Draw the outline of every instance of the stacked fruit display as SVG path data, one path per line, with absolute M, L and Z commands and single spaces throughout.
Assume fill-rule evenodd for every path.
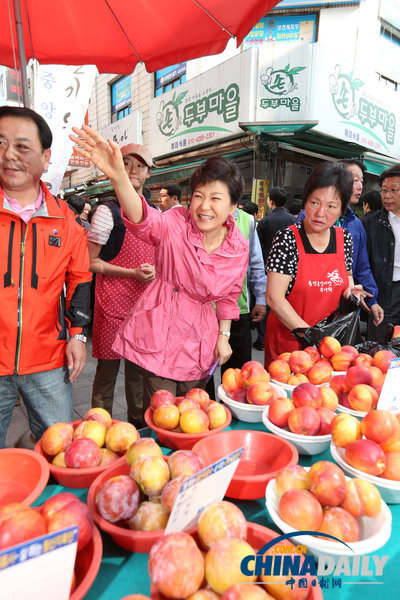
M 120 421 L 113 422 L 109 413 L 104 408 L 93 408 L 87 411 L 82 420 L 72 423 L 59 422 L 52 425 L 45 431 L 37 445 L 52 465 L 61 468 L 71 468 L 76 469 L 103 466 L 119 458 L 135 440 L 139 439 L 139 434 L 135 427 L 129 423 Z
M 241 369 L 235 368 L 230 368 L 225 371 L 222 376 L 222 384 L 224 389 L 234 401 L 259 406 L 264 406 L 270 404 L 273 400 L 277 398 L 277 392 L 273 385 L 270 384 L 270 376 L 261 363 L 257 361 L 248 361 L 243 365 Z

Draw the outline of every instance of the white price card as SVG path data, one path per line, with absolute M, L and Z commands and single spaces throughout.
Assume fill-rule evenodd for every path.
M 240 460 L 245 447 L 242 447 L 184 480 L 178 493 L 165 530 L 165 534 L 181 531 L 196 524 L 199 514 L 204 507 L 214 501 L 221 500 L 224 496 Z
M 393 358 L 391 362 L 382 388 L 377 407 L 380 410 L 387 410 L 396 414 L 400 412 L 400 358 Z
M 78 527 L 72 527 L 64 530 L 42 536 L 0 551 L 0 598 L 10 600 L 68 600 L 70 596 L 70 591 L 77 549 Z

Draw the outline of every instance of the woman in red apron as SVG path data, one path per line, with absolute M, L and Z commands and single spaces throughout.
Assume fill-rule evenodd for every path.
M 301 345 L 292 334 L 293 329 L 313 326 L 333 312 L 338 306 L 341 296 L 348 297 L 351 292 L 363 300 L 367 292 L 354 287 L 352 275 L 352 243 L 349 231 L 333 226 L 347 207 L 352 193 L 352 176 L 342 164 L 326 162 L 319 165 L 308 178 L 303 192 L 304 221 L 280 231 L 275 237 L 267 262 L 267 283 L 266 300 L 271 310 L 267 323 L 265 343 L 265 363 L 266 367 L 282 353 L 301 349 Z

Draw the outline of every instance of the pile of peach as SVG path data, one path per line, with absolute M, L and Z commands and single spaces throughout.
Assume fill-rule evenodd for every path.
M 379 398 L 385 377 L 390 361 L 394 356 L 386 356 L 386 365 L 379 361 L 382 357 L 381 352 L 392 354 L 391 352 L 383 350 L 377 352 L 373 358 L 368 355 L 359 355 L 357 359 L 363 356 L 368 357 L 368 361 L 363 358 L 364 363 L 358 363 L 350 367 L 345 374 L 336 375 L 330 380 L 329 385 L 336 393 L 340 404 L 345 407 L 354 410 L 362 412 L 366 412 L 372 409 L 376 408 Z M 377 364 L 381 365 L 380 369 Z
M 330 461 L 319 461 L 311 466 L 309 472 L 299 465 L 293 465 L 278 472 L 275 482 L 275 486 L 278 502 L 278 512 L 281 519 L 296 530 L 325 532 L 347 543 L 356 542 L 360 539 L 359 525 L 356 519 L 363 516 L 376 517 L 381 511 L 381 499 L 379 491 L 373 484 L 361 479 L 356 478 L 347 480 L 344 473 L 340 467 Z
M 322 339 L 317 348 L 312 346 L 307 347 L 303 350 L 283 353 L 268 366 L 268 372 L 273 380 L 291 385 L 308 382 L 318 385 L 329 382 L 334 371 L 347 371 L 351 366 L 362 365 L 369 367 L 375 366 L 374 375 L 375 379 L 382 386 L 384 377 L 389 367 L 391 359 L 396 356 L 391 352 L 386 350 L 377 351 L 373 359 L 370 355 L 362 353 L 360 355 L 355 347 L 348 345 L 341 346 L 340 342 L 333 337 L 327 336 Z
M 265 575 L 260 578 L 264 585 L 256 584 L 257 575 L 244 575 L 241 570 L 241 563 L 244 558 L 256 554 L 256 550 L 246 541 L 247 533 L 247 523 L 241 510 L 232 503 L 225 501 L 217 501 L 206 506 L 200 514 L 196 539 L 185 532 L 173 533 L 161 538 L 152 546 L 149 556 L 149 571 L 153 589 L 166 598 L 185 598 L 189 600 L 243 600 L 243 598 L 266 600 L 274 598 L 280 598 L 304 600 L 308 595 L 309 589 L 300 589 L 298 583 L 288 593 L 282 584 L 285 577 L 269 576 Z
M 152 418 L 155 425 L 160 428 L 179 433 L 198 434 L 222 426 L 225 422 L 227 418 L 226 410 L 220 403 L 210 399 L 209 395 L 205 390 L 198 388 L 193 388 L 187 392 L 184 397 L 176 397 L 170 392 L 166 390 L 160 390 L 155 392 L 151 399 Z
M 232 400 L 243 403 L 248 403 L 254 405 L 268 405 L 277 397 L 277 393 L 274 387 L 270 383 L 270 376 L 261 363 L 257 361 L 248 361 L 243 365 L 241 369 L 235 368 L 230 368 L 225 371 L 222 376 L 222 383 L 225 391 L 231 396 Z
M 318 387 L 310 383 L 303 383 L 296 386 L 292 393 L 292 398 L 279 398 L 273 401 L 269 406 L 268 417 L 271 423 L 281 428 L 288 429 L 293 433 L 307 436 L 324 435 L 330 434 L 331 430 L 331 423 L 335 415 L 335 411 L 338 404 L 338 399 L 333 390 L 328 387 Z
M 337 447 L 345 448 L 345 461 L 354 468 L 373 476 L 377 476 L 391 480 L 400 481 L 400 414 L 395 415 L 387 410 L 372 410 L 365 415 L 360 423 L 357 418 L 349 414 L 343 413 L 336 415 L 331 424 L 332 441 Z
M 122 527 L 137 531 L 157 531 L 165 528 L 177 494 L 184 479 L 194 474 L 204 468 L 203 460 L 196 454 L 189 450 L 179 450 L 170 455 L 167 461 L 163 457 L 161 448 L 153 438 L 140 438 L 129 447 L 126 454 L 126 459 L 130 467 L 129 475 L 117 475 L 107 480 L 98 491 L 96 498 L 96 505 L 101 516 L 108 521 Z
M 72 424 L 60 422 L 51 425 L 43 434 L 40 440 L 42 450 L 51 460 L 52 464 L 58 467 L 77 468 L 94 467 L 107 464 L 119 458 L 133 442 L 140 438 L 137 430 L 132 424 L 120 421 L 113 423 L 111 416 L 104 408 L 93 408 L 88 410 L 83 419 L 77 425 L 75 429 Z

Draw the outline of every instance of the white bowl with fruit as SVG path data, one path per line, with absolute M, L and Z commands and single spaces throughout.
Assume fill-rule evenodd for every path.
M 225 390 L 222 384 L 218 388 L 218 396 L 221 401 L 228 406 L 232 416 L 241 421 L 251 423 L 262 422 L 262 414 L 266 404 L 250 404 L 246 399 L 246 395 L 242 393 L 242 400 L 240 401 L 234 400 Z M 283 398 L 287 396 L 285 391 L 279 386 L 270 381 L 267 385 L 272 388 L 275 394 L 271 394 L 271 398 L 277 397 L 279 398 Z
M 266 507 L 276 526 L 284 533 L 307 531 L 319 531 L 328 535 L 332 535 L 343 542 L 329 539 L 321 535 L 304 535 L 291 537 L 293 543 L 307 546 L 307 552 L 313 554 L 317 559 L 322 555 L 351 557 L 375 552 L 385 544 L 391 536 L 392 518 L 390 509 L 381 498 L 378 490 L 364 480 L 347 478 L 341 468 L 329 461 L 321 461 L 308 468 L 304 468 L 299 465 L 282 470 L 277 477 L 269 482 L 266 489 Z

